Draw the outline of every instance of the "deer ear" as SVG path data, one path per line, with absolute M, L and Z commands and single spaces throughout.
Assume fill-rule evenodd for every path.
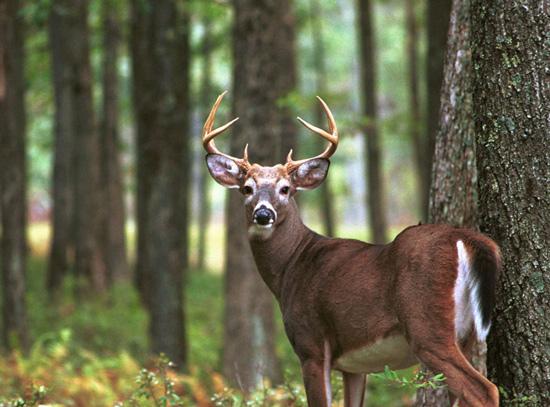
M 218 154 L 208 154 L 206 157 L 207 166 L 211 175 L 214 179 L 216 181 L 223 186 L 229 188 L 239 188 L 245 175 L 239 166 L 231 159 Z
M 327 176 L 330 160 L 323 158 L 317 158 L 305 162 L 298 167 L 292 174 L 291 178 L 294 185 L 298 190 L 308 190 L 313 189 L 319 186 Z

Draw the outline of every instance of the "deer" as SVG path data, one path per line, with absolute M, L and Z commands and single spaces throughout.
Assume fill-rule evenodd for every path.
M 334 117 L 326 103 L 318 97 L 328 121 L 328 132 L 297 117 L 305 127 L 328 142 L 326 149 L 315 157 L 294 161 L 290 149 L 286 163 L 268 166 L 248 162 L 248 144 L 241 159 L 218 151 L 214 139 L 230 127 L 238 118 L 213 130 L 216 113 L 226 92 L 217 98 L 204 124 L 202 139 L 208 170 L 214 180 L 226 188 L 238 189 L 243 196 L 247 232 L 254 259 L 261 277 L 278 302 L 286 334 L 300 362 L 308 406 L 326 407 L 331 405 L 331 370 L 340 371 L 343 377 L 345 407 L 360 407 L 364 402 L 367 374 L 390 369 L 402 369 L 421 363 L 433 371 L 443 373 L 450 393 L 451 405 L 495 407 L 500 403 L 497 387 L 474 368 L 469 360 L 475 340 L 484 340 L 489 332 L 495 296 L 495 287 L 502 263 L 498 244 L 478 231 L 441 224 L 423 224 L 407 227 L 389 244 L 370 244 L 357 240 L 325 237 L 311 230 L 302 222 L 294 196 L 299 190 L 310 190 L 319 186 L 327 176 L 331 157 L 337 149 L 339 137 Z

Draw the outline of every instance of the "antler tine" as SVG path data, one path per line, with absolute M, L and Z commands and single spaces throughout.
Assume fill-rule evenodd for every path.
M 248 160 L 248 150 L 247 152 L 248 145 L 245 147 L 244 154 L 242 159 L 237 158 L 221 152 L 215 145 L 214 138 L 222 133 L 240 119 L 237 117 L 224 125 L 212 130 L 217 111 L 227 91 L 225 91 L 218 96 L 205 122 L 203 129 L 202 143 L 205 150 L 209 153 L 222 155 L 234 161 L 242 168 L 246 170 L 250 169 L 250 164 Z
M 286 166 L 289 173 L 297 169 L 302 164 L 307 161 L 320 158 L 328 159 L 333 155 L 337 148 L 339 139 L 336 123 L 331 111 L 328 106 L 321 97 L 317 96 L 317 98 L 320 102 L 327 117 L 327 120 L 330 133 L 322 129 L 311 124 L 299 117 L 297 119 L 307 128 L 320 136 L 330 143 L 322 153 L 314 157 L 297 161 L 292 160 L 292 150 L 288 153 Z

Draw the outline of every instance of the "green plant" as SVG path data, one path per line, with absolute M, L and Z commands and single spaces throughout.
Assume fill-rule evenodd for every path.
M 19 396 L 9 400 L 4 400 L 0 399 L 0 407 L 35 407 L 40 405 L 44 401 L 48 391 L 46 387 L 42 385 L 36 385 L 32 384 L 23 397 Z
M 185 401 L 175 390 L 175 382 L 169 376 L 169 371 L 174 368 L 174 364 L 168 359 L 166 355 L 161 354 L 155 364 L 155 371 L 145 369 L 141 369 L 136 379 L 137 388 L 132 393 L 126 402 L 120 402 L 115 405 L 121 407 L 125 406 L 138 407 L 144 405 L 158 407 L 183 407 L 186 405 Z
M 446 379 L 444 375 L 440 373 L 433 376 L 426 376 L 422 370 L 419 370 L 411 379 L 400 375 L 396 372 L 392 370 L 386 365 L 383 373 L 376 373 L 371 375 L 384 380 L 391 384 L 401 387 L 406 387 L 414 389 L 425 388 L 429 387 L 433 389 L 447 387 L 444 383 Z

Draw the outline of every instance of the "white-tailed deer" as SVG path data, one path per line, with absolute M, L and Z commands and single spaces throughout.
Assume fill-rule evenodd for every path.
M 499 398 L 497 387 L 475 370 L 467 360 L 474 339 L 484 340 L 489 330 L 494 298 L 494 287 L 501 266 L 499 248 L 491 239 L 475 231 L 442 225 L 420 225 L 407 228 L 387 245 L 374 245 L 355 240 L 323 237 L 307 228 L 301 220 L 293 197 L 297 190 L 312 189 L 320 185 L 327 175 L 330 157 L 337 148 L 338 134 L 334 118 L 324 101 L 319 98 L 328 118 L 328 132 L 299 119 L 309 129 L 330 142 L 325 152 L 313 158 L 294 161 L 290 151 L 286 163 L 268 167 L 249 163 L 246 146 L 243 158 L 232 157 L 219 151 L 212 140 L 237 120 L 212 130 L 215 115 L 223 97 L 223 93 L 217 99 L 204 125 L 203 144 L 207 152 L 206 161 L 212 177 L 224 187 L 238 188 L 244 196 L 247 226 L 250 243 L 259 272 L 279 303 L 287 336 L 300 360 L 309 406 L 327 407 L 331 402 L 330 373 L 334 369 L 343 373 L 346 406 L 362 406 L 367 373 L 382 371 L 386 365 L 393 369 L 402 369 L 421 362 L 433 370 L 444 373 L 448 387 L 461 406 L 497 407 Z

